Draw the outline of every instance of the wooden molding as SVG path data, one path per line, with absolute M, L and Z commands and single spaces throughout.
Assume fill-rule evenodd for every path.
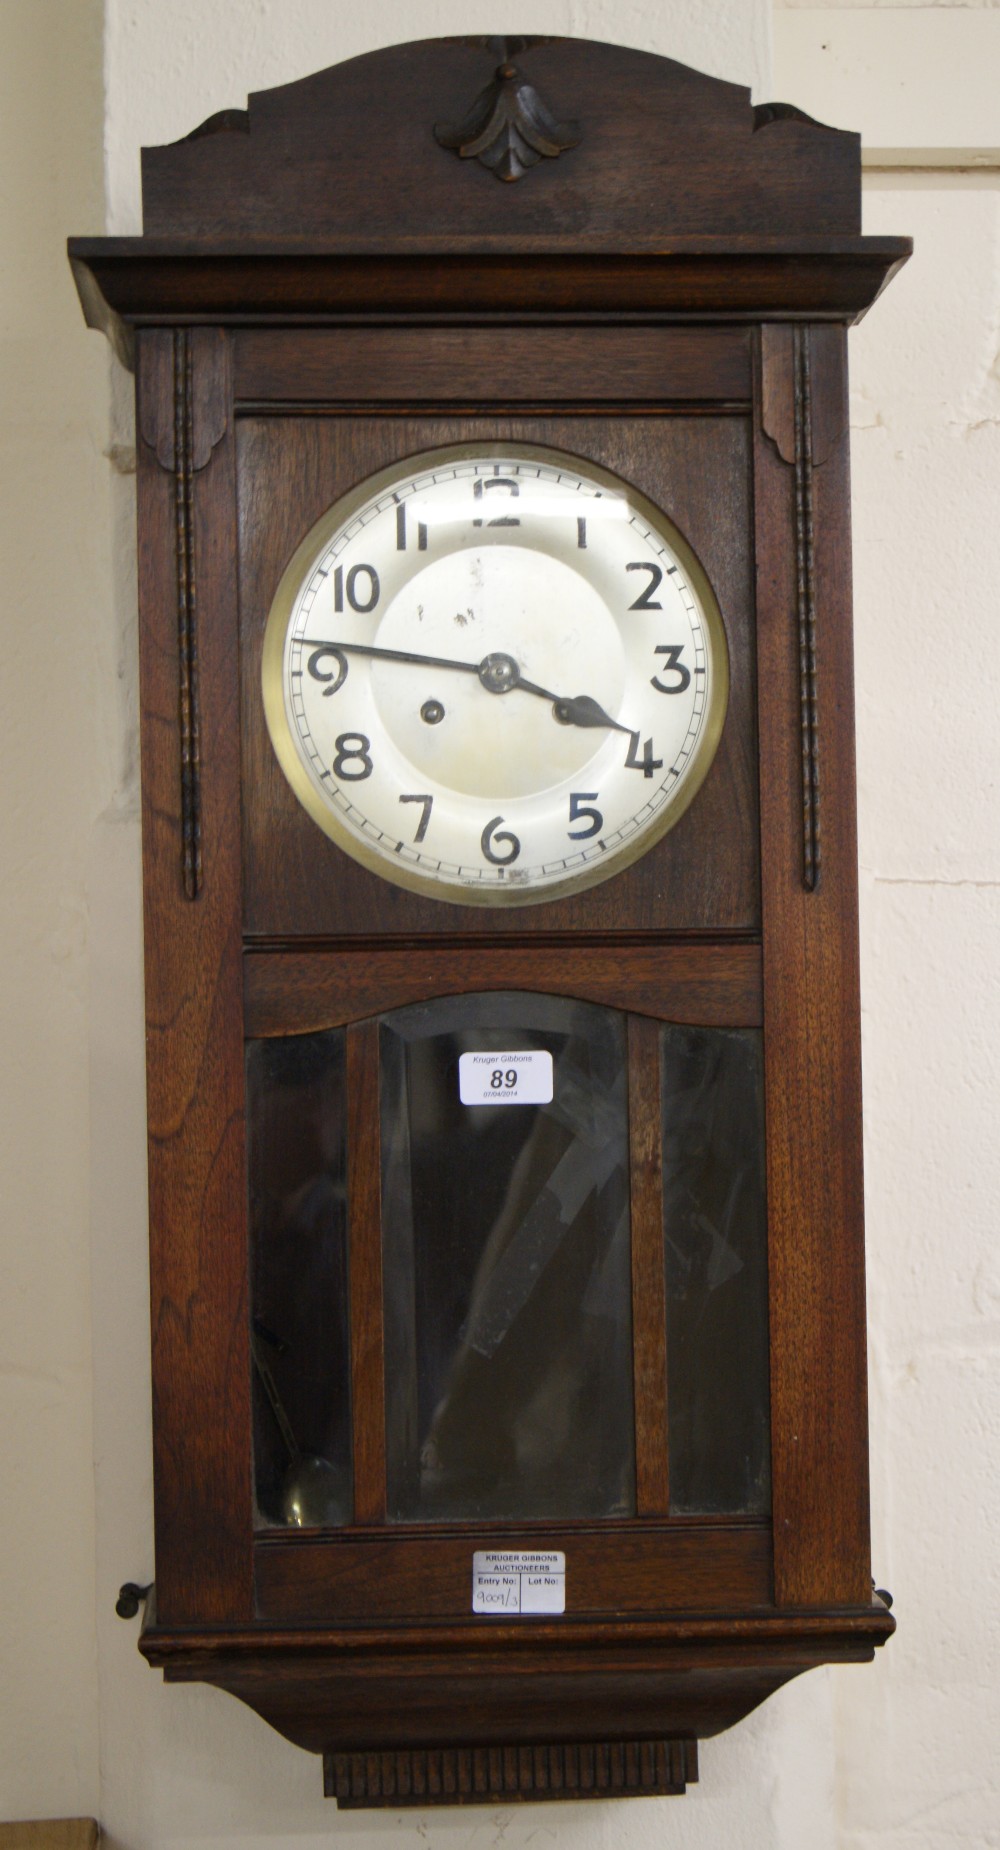
M 661 1796 L 681 1794 L 698 1779 L 697 1741 L 671 1739 L 654 1741 L 425 1749 L 371 1754 L 335 1753 L 324 1755 L 324 1791 L 341 1809 L 443 1805 L 500 1804 L 625 1796 Z

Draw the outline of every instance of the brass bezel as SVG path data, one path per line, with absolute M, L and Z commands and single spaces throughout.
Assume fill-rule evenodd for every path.
M 726 715 L 729 693 L 729 653 L 724 621 L 709 578 L 693 549 L 668 515 L 623 478 L 582 456 L 530 443 L 482 440 L 437 448 L 400 459 L 365 479 L 331 505 L 303 538 L 283 572 L 266 621 L 262 657 L 262 692 L 266 725 L 279 765 L 297 800 L 324 834 L 361 866 L 398 886 L 449 905 L 506 907 L 546 903 L 600 884 L 626 870 L 658 843 L 681 818 L 697 794 L 715 758 Z M 521 457 L 563 467 L 578 466 L 579 472 L 620 494 L 657 530 L 680 561 L 700 608 L 712 651 L 712 679 L 703 727 L 676 800 L 668 802 L 647 831 L 604 860 L 541 887 L 442 888 L 442 882 L 407 865 L 391 864 L 386 856 L 354 835 L 317 791 L 302 760 L 285 709 L 283 666 L 285 639 L 297 595 L 329 541 L 365 506 L 399 481 L 450 462 L 475 458 L 503 459 Z

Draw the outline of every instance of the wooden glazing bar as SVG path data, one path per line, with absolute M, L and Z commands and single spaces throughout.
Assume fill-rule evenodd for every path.
M 378 1023 L 370 1020 L 349 1029 L 347 1036 L 348 1200 L 354 1500 L 354 1520 L 358 1523 L 380 1523 L 386 1518 L 385 1468 L 384 1358 L 379 1101 Z
M 403 950 L 247 952 L 244 959 L 247 1034 L 252 1037 L 317 1031 L 408 1003 L 463 991 L 509 989 L 566 995 L 682 1024 L 733 1027 L 760 1026 L 762 1019 L 760 948 L 751 944 L 717 944 L 620 947 L 611 958 L 601 945 L 585 947 L 536 946 L 527 951 L 511 946 Z
M 631 1016 L 628 1025 L 628 1049 L 633 1341 L 636 1461 L 636 1505 L 639 1516 L 669 1513 L 669 1465 L 667 1408 L 666 1305 L 661 1156 L 662 1134 L 659 1027 L 652 1019 Z

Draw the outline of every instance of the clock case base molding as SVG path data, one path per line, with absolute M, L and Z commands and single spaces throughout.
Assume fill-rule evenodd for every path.
M 83 312 L 136 371 L 157 1596 L 140 1647 L 171 1681 L 207 1681 L 232 1692 L 299 1745 L 325 1756 L 326 1788 L 345 1804 L 437 1804 L 586 1793 L 673 1790 L 692 1776 L 693 1741 L 730 1726 L 803 1669 L 870 1658 L 894 1622 L 870 1593 L 847 413 L 846 334 L 910 253 L 909 240 L 860 236 L 860 140 L 663 58 L 579 40 L 533 40 L 516 54 L 525 79 L 581 140 L 507 184 L 435 141 L 434 122 L 460 123 L 488 80 L 496 50 L 474 38 L 392 47 L 262 95 L 170 147 L 144 151 L 144 235 L 69 241 Z M 632 1167 L 638 1511 L 573 1537 L 576 1610 L 564 1619 L 481 1625 L 467 1612 L 471 1553 L 497 1533 L 397 1533 L 386 1520 L 380 1246 L 369 1238 L 352 1270 L 355 1528 L 322 1536 L 254 1533 L 244 1040 L 346 1026 L 352 1076 L 353 1200 L 378 1228 L 376 1016 L 403 1001 L 537 986 L 630 1011 L 637 1099 L 649 1104 L 660 1020 L 762 1030 L 766 1116 L 771 1484 L 770 1514 L 692 1522 L 670 1515 L 661 1388 L 666 1375 L 658 1138 L 642 1139 Z M 730 641 L 732 721 L 696 802 L 650 854 L 601 888 L 495 919 L 388 889 L 300 820 L 266 748 L 254 651 L 282 561 L 308 526 L 302 495 L 332 499 L 393 456 L 488 436 L 562 445 L 620 472 L 655 470 L 704 536 Z
M 207 1681 L 240 1698 L 294 1744 L 323 1756 L 437 1753 L 451 1749 L 599 1749 L 604 1745 L 706 1739 L 731 1727 L 796 1675 L 821 1664 L 868 1662 L 895 1628 L 889 1611 L 876 1595 L 868 1607 L 817 1612 L 703 1616 L 634 1624 L 539 1626 L 527 1640 L 524 1627 L 511 1625 L 384 1629 L 378 1634 L 327 1633 L 314 1629 L 226 1632 L 194 1638 L 147 1623 L 139 1649 L 172 1682 Z M 592 1792 L 565 1790 L 561 1796 L 609 1796 L 595 1780 Z M 424 1802 L 456 1802 L 448 1792 L 427 1790 Z M 537 1797 L 533 1788 L 505 1796 Z M 456 1707 L 463 1715 L 456 1744 Z

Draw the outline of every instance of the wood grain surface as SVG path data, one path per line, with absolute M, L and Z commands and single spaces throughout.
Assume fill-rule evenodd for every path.
M 249 950 L 244 957 L 245 1026 L 249 1038 L 315 1032 L 415 1002 L 455 993 L 519 990 L 574 997 L 664 1020 L 695 1025 L 739 1027 L 760 1025 L 762 1018 L 761 955 L 758 945 L 666 943 L 654 945 L 584 944 L 570 948 L 565 945 L 416 946 L 388 949 L 299 950 Z
M 463 1532 L 381 1532 L 307 1537 L 259 1536 L 254 1550 L 259 1615 L 282 1623 L 303 1619 L 335 1625 L 364 1619 L 374 1622 L 471 1618 L 473 1551 L 493 1548 L 562 1550 L 566 1556 L 566 1612 L 568 1617 L 613 1617 L 767 1607 L 771 1602 L 771 1541 L 767 1522 L 668 1522 L 608 1522 L 600 1527 L 576 1524 L 466 1526 Z M 527 1631 L 541 1621 L 528 1620 Z
M 579 329 L 535 327 L 351 328 L 272 333 L 248 329 L 236 337 L 234 356 L 236 402 L 330 405 L 340 402 L 447 404 L 453 402 L 579 401 L 583 389 L 589 401 L 747 404 L 751 395 L 751 338 L 747 330 L 723 328 L 593 328 L 582 338 Z
M 795 611 L 794 474 L 762 433 L 757 446 L 756 546 L 760 722 L 765 1071 L 771 1369 L 772 1469 L 776 1599 L 781 1604 L 809 1606 L 863 1600 L 869 1588 L 862 1163 L 848 464 L 846 434 L 813 477 L 822 874 L 815 892 L 803 882 L 799 666 Z M 846 341 L 825 338 L 813 361 L 823 396 L 846 395 Z M 791 349 L 783 342 L 783 393 L 794 391 Z
M 203 735 L 211 743 L 200 766 L 203 891 L 194 903 L 185 894 L 182 876 L 180 690 L 174 478 L 141 441 L 138 450 L 139 569 L 147 1068 L 157 1604 L 165 1623 L 192 1624 L 246 1618 L 251 1610 L 249 1383 L 241 938 L 241 872 L 238 834 L 233 825 L 240 802 L 236 587 L 232 564 L 236 546 L 235 447 L 231 420 L 226 435 L 193 479 L 192 549 L 197 586 L 198 693 Z M 140 428 L 163 428 L 168 410 L 153 418 L 147 396 L 171 392 L 170 370 L 162 362 L 168 333 L 142 336 L 139 364 Z M 213 341 L 195 353 L 194 391 L 229 395 L 226 381 L 204 380 L 202 369 L 227 365 L 227 342 Z
M 657 231 L 662 239 L 695 233 L 846 235 L 859 232 L 860 138 L 821 126 L 794 110 L 752 109 L 749 90 L 640 50 L 570 38 L 522 41 L 513 60 L 556 117 L 579 123 L 580 144 L 555 160 L 545 160 L 515 185 L 501 185 L 486 169 L 439 146 L 434 126 L 461 121 L 490 80 L 503 55 L 496 41 L 450 38 L 392 46 L 251 97 L 246 115 L 165 146 L 142 151 L 144 229 L 147 236 L 343 238 L 371 227 L 372 198 L 378 198 L 380 245 L 436 249 L 459 230 L 481 250 L 519 249 L 541 234 L 555 247 L 594 254 Z

